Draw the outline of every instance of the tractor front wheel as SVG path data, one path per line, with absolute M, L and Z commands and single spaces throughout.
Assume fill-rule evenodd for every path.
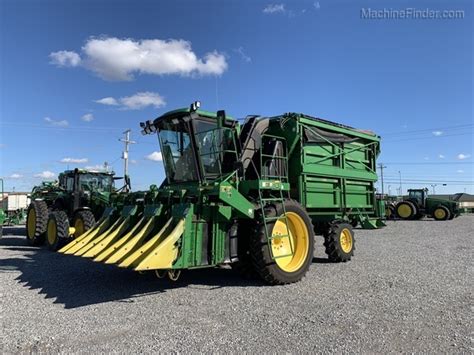
M 82 210 L 75 213 L 72 223 L 75 230 L 74 234 L 74 238 L 78 237 L 94 226 L 95 222 L 96 224 L 95 218 L 92 212 L 88 210 Z
M 435 220 L 442 221 L 450 219 L 451 215 L 450 211 L 444 206 L 437 206 L 433 212 L 433 216 Z
M 27 213 L 26 227 L 27 231 L 27 241 L 29 245 L 36 246 L 41 245 L 44 243 L 48 217 L 48 208 L 46 202 L 40 200 L 36 200 L 31 202 L 28 208 Z
M 328 256 L 329 260 L 335 262 L 346 262 L 350 260 L 354 253 L 355 247 L 355 242 L 354 235 L 351 224 L 344 222 L 339 223 L 335 223 L 330 226 L 328 231 L 324 234 L 325 242 L 324 240 L 325 251 Z
M 249 249 L 254 269 L 260 276 L 265 281 L 270 284 L 284 284 L 293 283 L 301 280 L 307 272 L 312 261 L 314 249 L 314 229 L 310 218 L 304 208 L 298 202 L 291 200 L 285 200 L 284 202 L 269 206 L 266 210 L 266 223 L 262 220 L 257 227 L 251 238 Z M 265 223 L 268 231 L 265 230 Z
M 50 213 L 47 226 L 46 239 L 47 245 L 50 250 L 55 251 L 62 247 L 67 241 L 69 237 L 69 221 L 67 215 L 64 211 L 56 211 Z

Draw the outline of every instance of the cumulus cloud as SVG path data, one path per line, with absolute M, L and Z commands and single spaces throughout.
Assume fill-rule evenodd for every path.
M 44 117 L 44 121 L 51 125 L 51 126 L 62 127 L 67 127 L 69 124 L 67 120 L 55 120 L 49 117 Z
M 443 133 L 443 131 L 434 131 L 431 133 L 435 136 L 441 136 Z
M 145 155 L 145 159 L 153 161 L 162 161 L 162 156 L 161 152 L 155 151 L 154 152 L 146 156 Z
M 459 169 L 458 171 L 457 169 L 457 173 L 464 173 L 464 170 Z
M 285 10 L 285 5 L 283 4 L 269 4 L 263 9 L 263 13 L 268 14 L 283 13 L 287 10 Z
M 243 47 L 240 47 L 234 50 L 234 51 L 240 55 L 241 59 L 245 62 L 250 63 L 252 61 L 251 57 L 247 55 L 244 51 Z
M 19 179 L 23 177 L 23 175 L 16 173 L 14 173 L 10 175 L 9 178 L 14 179 Z
M 457 155 L 457 159 L 462 160 L 470 158 L 472 156 L 469 154 L 465 154 L 461 153 Z
M 81 60 L 80 56 L 76 52 L 70 51 L 66 51 L 62 50 L 64 51 L 51 52 L 49 56 L 51 60 L 50 63 L 55 65 L 59 67 L 74 67 L 78 66 L 81 62 Z
M 97 103 L 108 105 L 120 106 L 120 109 L 138 110 L 146 107 L 151 106 L 156 108 L 160 108 L 166 105 L 166 101 L 160 94 L 153 92 L 139 92 L 131 96 L 123 97 L 116 99 L 112 97 L 108 97 L 94 101 Z
M 444 159 L 446 157 L 442 154 L 440 154 L 437 156 L 441 159 Z
M 313 3 L 313 5 L 316 10 L 319 10 L 321 7 L 319 1 L 317 1 Z
M 81 117 L 81 120 L 86 122 L 90 122 L 94 120 L 94 118 L 93 114 L 89 113 L 84 115 Z
M 55 52 L 50 55 L 54 59 L 53 64 L 68 63 L 77 63 L 68 67 L 81 65 L 105 80 L 120 81 L 133 80 L 135 73 L 142 74 L 165 75 L 175 74 L 183 76 L 196 75 L 221 75 L 227 69 L 228 65 L 224 54 L 214 51 L 208 52 L 200 59 L 193 51 L 190 42 L 179 39 L 162 40 L 158 39 L 146 39 L 142 40 L 128 39 L 122 39 L 114 37 L 89 38 L 82 48 L 82 59 L 76 52 L 67 52 L 67 57 L 76 59 L 63 59 L 66 51 Z
M 60 160 L 61 163 L 66 163 L 81 164 L 89 162 L 87 158 L 73 158 L 67 157 Z
M 56 174 L 50 171 L 44 171 L 40 173 L 34 175 L 34 177 L 39 178 L 47 179 L 51 179 L 56 177 Z
M 97 100 L 95 100 L 96 103 L 100 103 L 101 104 L 114 106 L 119 104 L 115 98 L 111 97 L 107 97 Z

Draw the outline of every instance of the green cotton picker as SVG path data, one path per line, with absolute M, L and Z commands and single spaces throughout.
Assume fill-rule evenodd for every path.
M 141 123 L 142 134 L 158 134 L 166 176 L 159 188 L 152 185 L 149 191 L 119 194 L 92 229 L 71 240 L 70 235 L 74 232 L 66 219 L 49 219 L 47 233 L 66 242 L 59 252 L 89 258 L 95 261 L 140 271 L 153 271 L 160 277 L 167 276 L 175 281 L 183 269 L 211 267 L 229 264 L 243 273 L 258 275 L 268 284 L 286 284 L 301 281 L 313 261 L 314 235 L 323 235 L 326 254 L 332 262 L 347 262 L 353 257 L 355 243 L 353 226 L 359 224 L 364 228 L 376 228 L 383 225 L 381 218 L 384 214 L 383 202 L 377 200 L 374 185 L 377 179 L 376 159 L 380 151 L 380 137 L 371 132 L 360 130 L 303 114 L 291 113 L 273 117 L 248 116 L 243 124 L 221 112 L 213 113 L 201 110 L 199 102 L 195 102 L 188 108 L 171 111 L 155 119 Z

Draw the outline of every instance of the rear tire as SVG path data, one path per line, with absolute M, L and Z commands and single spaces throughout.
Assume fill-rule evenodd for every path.
M 349 261 L 354 254 L 355 246 L 354 231 L 353 233 L 352 227 L 349 223 L 343 222 L 341 223 L 335 223 L 331 225 L 328 231 L 324 234 L 325 242 L 324 240 L 325 251 L 328 256 L 328 259 L 333 262 L 345 262 Z
M 283 217 L 285 210 L 288 222 L 288 228 L 284 218 L 267 222 L 268 233 L 272 238 L 270 244 L 267 238 L 263 221 L 260 222 L 251 237 L 249 249 L 254 269 L 264 281 L 272 285 L 293 283 L 301 280 L 305 275 L 308 270 L 313 258 L 314 248 L 314 229 L 311 220 L 306 211 L 300 204 L 293 200 L 285 200 L 284 205 L 279 203 L 266 209 L 267 217 L 275 217 L 279 216 Z M 290 232 L 290 238 L 283 236 L 288 234 L 287 228 Z M 274 258 L 274 255 L 281 257 Z M 283 235 L 279 239 L 278 235 Z M 290 252 L 292 247 L 293 253 Z
M 46 243 L 48 247 L 51 251 L 56 251 L 66 244 L 68 240 L 69 236 L 69 222 L 67 214 L 63 211 L 57 211 L 50 213 L 47 226 L 46 239 Z
M 410 201 L 400 201 L 396 206 L 396 213 L 399 218 L 404 219 L 406 220 L 411 219 L 417 214 L 417 209 L 415 205 Z
M 38 246 L 43 244 L 45 240 L 45 234 L 47 226 L 48 216 L 48 208 L 46 202 L 41 200 L 37 200 L 30 203 L 27 212 L 27 216 L 26 225 L 27 235 L 26 235 L 28 244 L 34 246 Z
M 84 233 L 95 225 L 96 221 L 94 216 L 91 211 L 87 210 L 82 210 L 75 213 L 72 223 L 72 225 L 75 229 L 74 236 L 74 238 L 80 237 L 79 236 Z
M 433 217 L 435 220 L 442 221 L 446 220 L 451 219 L 451 214 L 448 208 L 444 206 L 437 206 L 433 212 Z

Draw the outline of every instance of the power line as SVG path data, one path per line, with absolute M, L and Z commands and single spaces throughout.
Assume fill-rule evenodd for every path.
M 472 124 L 466 124 L 450 126 L 441 127 L 429 128 L 417 130 L 401 131 L 397 132 L 381 133 L 380 135 L 386 136 L 389 135 L 396 135 L 409 134 L 416 133 L 429 132 L 445 130 L 443 131 L 455 129 L 454 130 L 462 128 L 474 126 L 474 124 L 470 123 Z

